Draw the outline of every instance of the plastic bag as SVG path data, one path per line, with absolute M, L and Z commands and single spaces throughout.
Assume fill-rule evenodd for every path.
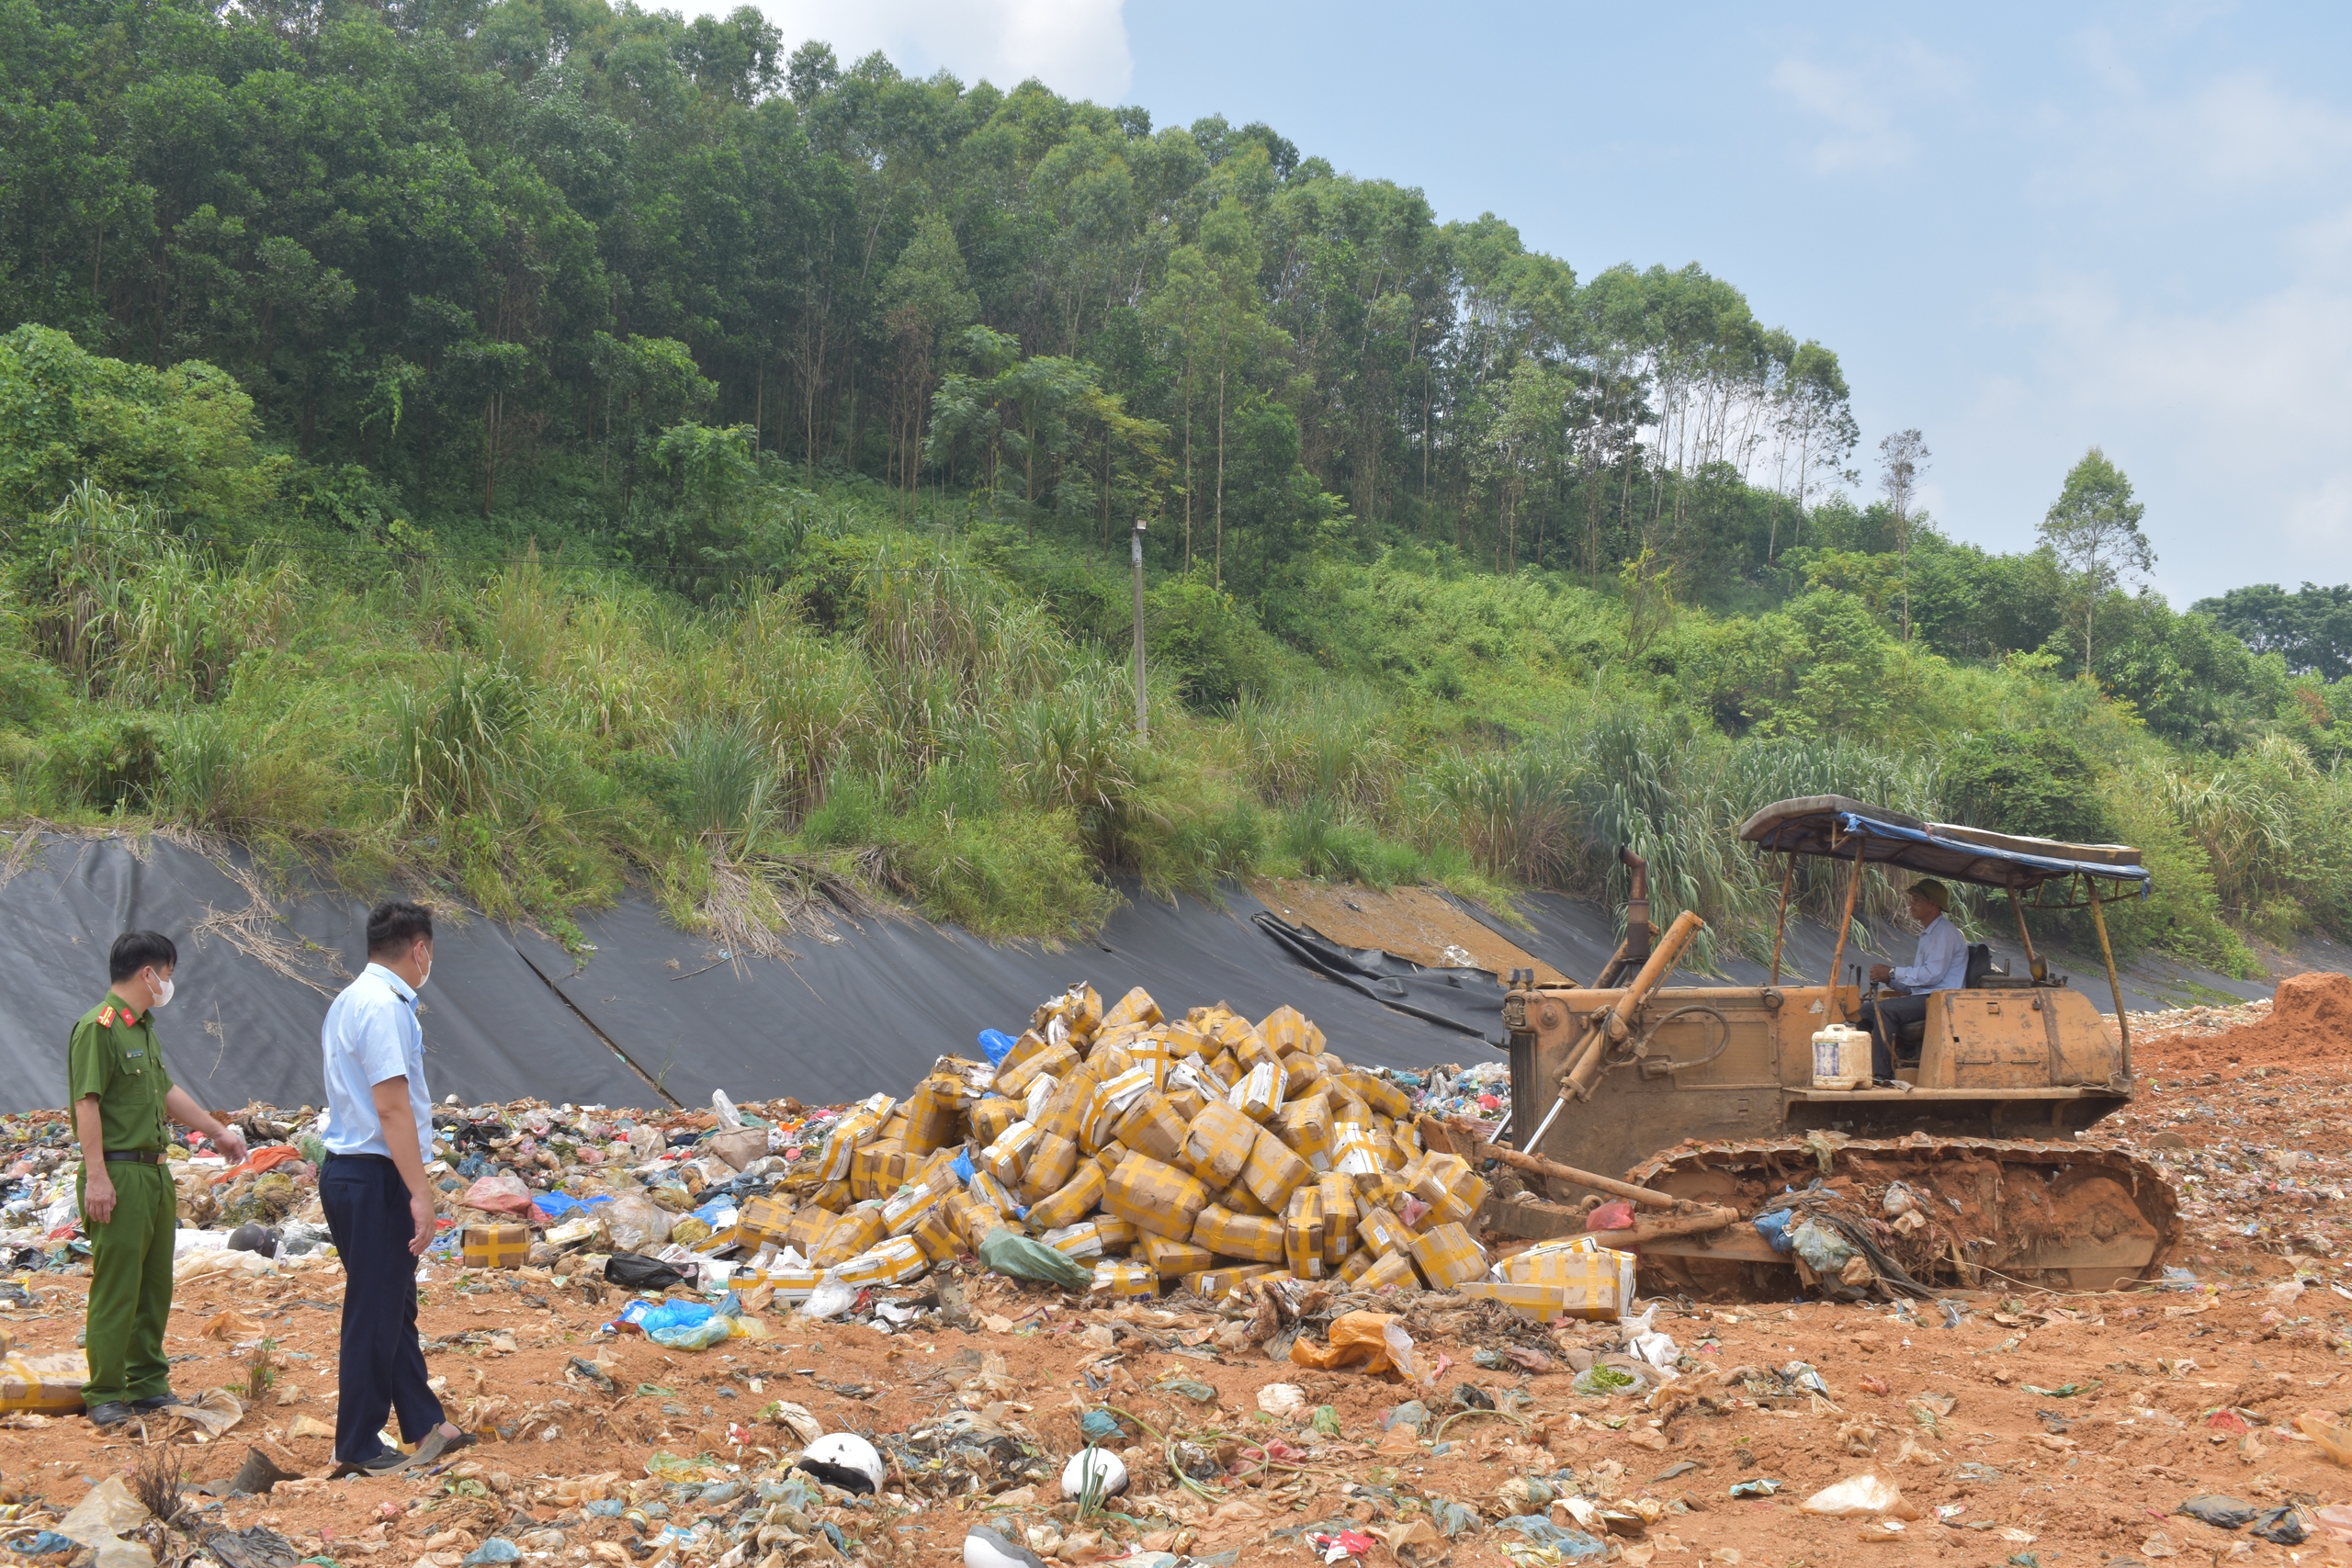
M 731 1131 L 742 1128 L 745 1122 L 725 1089 L 714 1089 L 711 1100 L 712 1106 L 721 1129 Z
M 2325 1457 L 2336 1464 L 2352 1467 L 2352 1427 L 2334 1422 L 2328 1416 L 2318 1412 L 2306 1412 L 2298 1416 L 2298 1427 L 2311 1438 Z
M 2219 1495 L 2200 1495 L 2185 1500 L 2177 1511 L 2220 1529 L 2233 1530 L 2250 1523 L 2259 1512 L 2254 1506 L 2235 1497 Z
M 1303 1334 L 1293 1342 L 1289 1358 L 1294 1363 L 1315 1370 L 1329 1370 L 1361 1364 L 1365 1371 L 1376 1374 L 1395 1370 L 1388 1352 L 1385 1331 L 1394 1321 L 1392 1314 L 1358 1311 L 1342 1314 L 1329 1325 L 1327 1346 L 1317 1346 Z
M 715 1314 L 701 1323 L 648 1331 L 647 1337 L 653 1342 L 671 1348 L 699 1350 L 724 1342 L 732 1337 L 735 1319 Z
M 641 1194 L 630 1193 L 616 1197 L 605 1213 L 608 1233 L 616 1253 L 652 1253 L 669 1239 L 673 1222 L 669 1213 Z
M 1848 1259 L 1854 1255 L 1852 1247 L 1837 1230 L 1813 1218 L 1807 1218 L 1791 1233 L 1791 1243 L 1797 1255 L 1818 1274 L 1834 1276 L 1840 1272 Z
M 1649 1332 L 1630 1336 L 1626 1342 L 1628 1350 L 1651 1365 L 1663 1371 L 1674 1368 L 1681 1356 L 1679 1347 L 1670 1336 L 1658 1332 Z
M 1896 1485 L 1872 1473 L 1846 1479 L 1810 1496 L 1801 1506 L 1802 1512 L 1823 1517 L 1883 1516 L 1905 1519 L 1920 1518 L 1919 1509 L 1904 1499 Z
M 462 1205 L 494 1213 L 524 1213 L 533 1206 L 533 1195 L 530 1189 L 520 1178 L 510 1175 L 490 1175 L 480 1178 L 472 1183 L 460 1201 Z
M 994 1029 L 986 1029 L 978 1032 L 978 1043 L 991 1066 L 1001 1066 L 1016 1043 L 1014 1038 Z
M 821 1320 L 836 1317 L 849 1311 L 855 1302 L 858 1292 L 856 1288 L 829 1275 L 820 1280 L 800 1306 L 800 1314 L 808 1318 Z
M 1073 1289 L 1088 1289 L 1092 1283 L 1092 1271 L 1087 1266 L 1035 1239 L 1000 1226 L 984 1237 L 977 1250 L 981 1263 L 993 1271 L 1006 1275 Z
M 1616 1393 L 1639 1386 L 1641 1380 L 1634 1375 L 1597 1363 L 1576 1376 L 1572 1385 L 1575 1392 L 1587 1396 L 1604 1397 Z
M 655 1305 L 639 1321 L 639 1325 L 648 1335 L 702 1325 L 718 1314 L 713 1306 L 701 1303 L 665 1301 Z
M 1435 1389 L 1434 1370 L 1423 1368 L 1416 1355 L 1414 1342 L 1403 1326 L 1392 1319 L 1383 1326 L 1383 1338 L 1388 1359 L 1408 1381 L 1417 1382 L 1426 1389 Z
M 2250 1535 L 2283 1546 L 2299 1546 L 2308 1539 L 2309 1533 L 2295 1507 L 2289 1506 L 2263 1510 L 2251 1523 Z
M 603 1272 L 606 1281 L 629 1290 L 662 1290 L 672 1285 L 686 1282 L 687 1276 L 675 1267 L 660 1259 L 628 1252 L 616 1252 L 607 1258 Z
M 1587 1232 L 1611 1232 L 1630 1229 L 1634 1223 L 1634 1205 L 1627 1200 L 1616 1200 L 1598 1206 L 1587 1216 Z
M 1771 1213 L 1758 1216 L 1752 1223 L 1754 1227 L 1775 1251 L 1784 1254 L 1790 1251 L 1793 1244 L 1789 1236 L 1793 1215 L 1790 1210 L 1778 1210 Z
M 1549 1548 L 1558 1552 L 1563 1560 L 1573 1561 L 1603 1556 L 1609 1549 L 1604 1541 L 1586 1533 L 1557 1525 L 1541 1516 L 1513 1516 L 1500 1520 L 1495 1528 L 1517 1532 L 1537 1546 Z

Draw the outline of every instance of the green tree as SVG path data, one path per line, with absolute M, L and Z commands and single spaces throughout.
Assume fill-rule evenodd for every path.
M 1944 805 L 1957 821 L 1998 831 L 2075 842 L 2104 842 L 2112 833 L 2093 767 L 2078 747 L 2056 730 L 2040 729 L 1984 731 L 1963 738 L 1942 755 Z
M 928 214 L 917 222 L 915 232 L 884 280 L 876 303 L 884 330 L 898 347 L 892 379 L 892 476 L 910 502 L 919 484 L 937 352 L 945 335 L 970 323 L 978 314 L 978 298 L 968 287 L 966 266 L 951 227 L 943 215 Z
M 2154 551 L 2139 528 L 2145 506 L 2134 500 L 2129 479 L 2096 446 L 2069 471 L 2059 497 L 2049 509 L 2039 529 L 2039 537 L 2072 572 L 2083 626 L 2083 673 L 2092 673 L 2095 624 L 2101 600 L 2124 576 L 2146 573 L 2155 562 Z
M 280 486 L 288 464 L 265 453 L 259 442 L 260 423 L 252 400 L 232 377 L 202 362 L 187 361 L 163 371 L 89 353 L 63 333 L 28 323 L 0 337 L 0 524 L 46 513 L 84 479 L 120 497 L 140 496 L 198 523 L 227 527 L 258 517 Z
M 1900 570 L 1901 637 L 1907 645 L 1911 640 L 1911 547 L 1918 485 L 1926 471 L 1930 455 L 1921 432 L 1914 427 L 1890 434 L 1882 441 L 1880 450 L 1882 464 L 1881 491 L 1894 525 Z

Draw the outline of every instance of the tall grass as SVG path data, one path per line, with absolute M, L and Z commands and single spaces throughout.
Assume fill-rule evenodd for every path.
M 390 697 L 386 760 L 406 820 L 420 823 L 455 816 L 480 816 L 495 823 L 513 806 L 526 713 L 522 680 L 505 665 L 487 666 L 462 660 L 453 662 L 440 682 L 396 686 Z
M 1742 820 L 1774 799 L 1838 792 L 1926 817 L 1944 816 L 1931 739 L 1967 726 L 2047 725 L 2094 737 L 2116 821 L 2147 844 L 2160 895 L 2117 915 L 2119 936 L 2230 966 L 2251 963 L 2231 926 L 2282 939 L 2312 925 L 2352 931 L 2352 781 L 2278 736 L 2223 760 L 2166 753 L 2096 692 L 2020 663 L 1957 671 L 1920 651 L 1885 654 L 1891 703 L 1928 732 L 1724 733 L 1717 725 L 1729 625 L 1692 610 L 1639 650 L 1608 595 L 1534 577 L 1498 581 L 1397 553 L 1368 564 L 1320 558 L 1306 570 L 1312 620 L 1251 633 L 1250 658 L 1200 685 L 1201 638 L 1154 662 L 1150 744 L 1135 737 L 1125 647 L 1094 642 L 1094 605 L 1069 584 L 1091 568 L 982 532 L 968 542 L 898 527 L 846 494 L 791 498 L 773 517 L 777 571 L 700 605 L 622 573 L 537 556 L 486 572 L 404 535 L 401 548 L 345 575 L 307 579 L 280 560 L 187 537 L 164 514 L 86 485 L 16 534 L 0 606 L 0 779 L 17 814 L 154 816 L 249 838 L 281 837 L 353 874 L 435 877 L 475 904 L 567 930 L 568 911 L 637 878 L 741 952 L 803 918 L 812 898 L 891 897 L 990 934 L 1066 935 L 1104 917 L 1125 875 L 1163 893 L 1265 872 L 1387 883 L 1433 877 L 1473 892 L 1552 887 L 1623 902 L 1623 846 L 1647 859 L 1657 918 L 1695 908 L 1732 950 L 1764 949 L 1781 870 L 1736 840 Z M 1836 908 L 1840 867 L 1803 867 L 1798 897 L 1816 915 Z M 1865 919 L 1892 913 L 1894 879 L 1871 877 Z M 1187 710 L 1182 691 L 1240 692 L 1217 712 Z
M 722 846 L 748 847 L 767 818 L 774 782 L 772 755 L 750 728 L 742 724 L 702 720 L 681 726 L 671 742 L 671 752 L 681 767 L 677 810 L 680 825 L 688 832 Z

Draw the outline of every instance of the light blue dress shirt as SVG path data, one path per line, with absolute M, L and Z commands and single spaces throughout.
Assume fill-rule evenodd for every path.
M 1940 914 L 1921 931 L 1914 964 L 1892 968 L 1894 981 L 1914 994 L 1964 988 L 1968 945 L 1964 937 L 1945 915 Z
M 391 1156 L 374 1100 L 374 1085 L 404 1076 L 422 1161 L 432 1162 L 431 1099 L 424 1077 L 421 1025 L 416 1015 L 416 992 L 385 966 L 372 963 L 333 1001 L 322 1027 L 323 1062 L 329 1116 L 322 1139 L 330 1154 Z

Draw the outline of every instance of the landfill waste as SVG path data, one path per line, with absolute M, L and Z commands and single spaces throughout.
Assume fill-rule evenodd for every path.
M 2177 1273 L 2160 1289 L 2049 1294 L 1989 1278 L 1942 1301 L 1822 1276 L 1801 1302 L 1669 1273 L 1635 1300 L 1635 1260 L 1480 1229 L 1489 1207 L 1544 1193 L 1502 1166 L 1459 1169 L 1419 1142 L 1419 1111 L 1499 1124 L 1510 1106 L 1504 1069 L 1366 1071 L 1273 1019 L 1099 1019 L 1058 993 L 1046 1019 L 962 1040 L 919 1082 L 841 1108 L 715 1097 L 707 1109 L 446 1105 L 435 1110 L 436 1244 L 420 1262 L 420 1335 L 450 1415 L 481 1446 L 369 1489 L 329 1483 L 339 1269 L 315 1203 L 314 1111 L 233 1111 L 259 1156 L 234 1171 L 190 1137 L 170 1161 L 183 1207 L 171 1348 L 187 1415 L 150 1418 L 143 1441 L 184 1457 L 190 1522 L 134 1526 L 122 1547 L 231 1568 L 575 1562 L 595 1568 L 786 1568 L 842 1561 L 965 1561 L 1171 1568 L 1340 1553 L 1338 1562 L 1699 1564 L 1825 1557 L 1854 1539 L 1905 1547 L 1883 1558 L 2054 1563 L 2278 1544 L 2352 1543 L 2344 1451 L 2352 1307 L 2344 1207 L 2352 1085 L 2337 1068 L 2216 1072 L 2133 1028 L 2141 1098 L 2091 1134 L 2165 1163 L 2193 1212 Z M 87 1264 L 62 1116 L 0 1118 L 0 1442 L 23 1445 L 0 1479 L 0 1538 L 29 1561 L 63 1562 L 57 1524 L 127 1454 L 69 1416 L 86 1372 L 74 1344 Z M 1740 1229 L 1910 1257 L 1951 1184 L 1820 1180 L 1802 1161 Z M 1931 1508 L 1805 1514 L 1800 1496 L 1867 1467 L 1868 1480 Z M 2251 1512 L 2229 1535 L 2185 1516 L 2152 1534 L 2153 1489 L 2240 1499 Z

